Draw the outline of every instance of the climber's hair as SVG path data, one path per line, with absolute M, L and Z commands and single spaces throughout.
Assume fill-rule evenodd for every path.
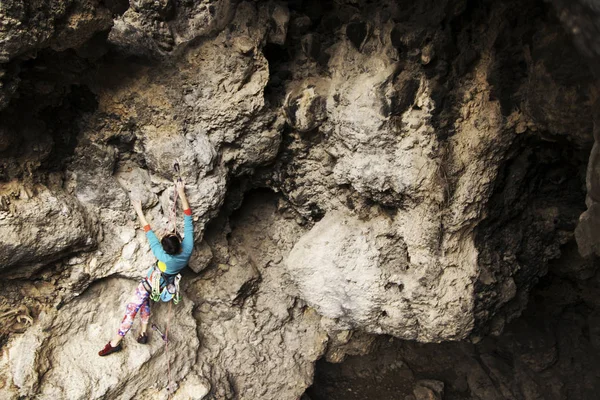
M 179 237 L 174 232 L 165 236 L 161 240 L 161 244 L 164 251 L 168 254 L 173 255 L 178 254 L 181 250 L 181 241 Z

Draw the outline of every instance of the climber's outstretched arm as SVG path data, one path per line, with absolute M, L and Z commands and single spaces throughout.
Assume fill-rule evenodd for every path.
M 152 231 L 150 226 L 144 215 L 141 204 L 140 200 L 132 200 L 133 207 L 136 212 L 141 225 L 145 232 L 149 242 L 151 249 L 153 253 L 157 259 L 163 262 L 167 260 L 169 256 L 164 251 L 158 239 L 153 231 Z
M 148 226 L 149 228 L 149 225 L 144 215 L 142 208 L 141 201 L 139 200 L 133 200 L 132 198 L 132 201 L 133 207 L 137 214 L 139 220 L 141 224 L 144 229 Z
M 185 186 L 183 182 L 179 181 L 175 184 L 180 198 L 181 198 L 182 208 L 184 212 L 184 237 L 182 241 L 182 249 L 181 253 L 186 256 L 189 256 L 193 250 L 194 240 L 193 223 L 191 210 L 185 194 Z
M 183 181 L 177 181 L 176 184 L 176 189 L 181 200 L 182 206 L 183 211 L 189 210 L 190 208 L 187 198 L 185 194 L 185 185 Z

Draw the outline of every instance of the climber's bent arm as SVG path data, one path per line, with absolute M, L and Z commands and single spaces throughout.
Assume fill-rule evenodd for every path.
M 137 200 L 132 200 L 133 205 L 134 209 L 143 228 L 146 233 L 147 238 L 149 242 L 151 249 L 156 258 L 161 261 L 166 262 L 168 256 L 166 252 L 164 251 L 160 242 L 151 228 L 142 210 L 141 201 Z

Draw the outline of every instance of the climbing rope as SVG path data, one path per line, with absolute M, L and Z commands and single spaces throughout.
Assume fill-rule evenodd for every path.
M 172 306 L 172 302 L 169 302 L 169 308 L 165 333 L 165 337 L 164 339 L 166 343 L 166 353 L 168 368 L 168 384 L 167 388 L 168 398 L 170 398 L 173 390 L 173 386 L 170 366 L 169 343 L 169 337 L 168 339 L 170 321 L 171 315 Z
M 168 373 L 168 383 L 167 388 L 168 398 L 171 398 L 172 393 L 174 390 L 172 378 L 170 365 L 169 342 L 169 330 L 172 311 L 172 307 L 173 301 L 170 301 L 167 319 L 167 323 L 164 337 L 165 345 L 165 350 L 167 359 Z M 176 224 L 176 215 L 178 195 L 177 186 L 174 187 L 173 204 L 170 213 L 169 221 L 173 232 L 177 233 Z M 178 161 L 174 163 L 174 170 L 177 176 L 177 181 L 181 182 L 182 181 L 179 163 Z M 175 297 L 176 303 L 180 302 L 179 289 L 179 283 L 180 275 L 176 279 L 176 285 L 177 289 Z

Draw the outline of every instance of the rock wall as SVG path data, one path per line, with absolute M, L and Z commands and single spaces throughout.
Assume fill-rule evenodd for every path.
M 435 399 L 545 399 L 552 400 L 575 399 L 594 399 L 598 390 L 598 358 L 600 351 L 598 340 L 598 298 L 593 293 L 597 291 L 599 281 L 596 267 L 590 266 L 577 252 L 577 245 L 573 241 L 564 250 L 561 258 L 550 263 L 548 274 L 532 292 L 530 302 L 522 316 L 508 324 L 500 336 L 489 336 L 476 343 L 461 342 L 433 344 L 402 341 L 389 337 L 351 338 L 358 346 L 364 348 L 366 343 L 370 343 L 371 351 L 367 356 L 350 350 L 345 360 L 327 357 L 338 364 L 329 363 L 324 360 L 318 361 L 314 385 L 307 392 L 312 400 L 361 399 L 370 398 L 383 400 L 403 398 L 408 400 Z
M 1 294 L 3 397 L 149 398 L 297 399 L 312 382 L 315 361 L 324 356 L 334 360 L 369 349 L 372 334 L 422 342 L 474 339 L 501 330 L 526 307 L 528 293 L 570 240 L 585 203 L 585 169 L 592 144 L 597 81 L 561 24 L 577 27 L 580 9 L 533 0 L 412 2 L 326 1 L 67 1 L 5 2 L 0 8 L 0 234 Z M 128 337 L 125 351 L 105 360 L 95 355 L 116 329 L 122 304 L 154 259 L 130 208 L 129 197 L 139 198 L 157 232 L 168 230 L 176 161 L 181 167 L 195 221 L 195 251 L 184 280 L 185 305 L 175 311 L 170 394 L 165 379 L 166 352 L 157 334 L 145 350 Z M 154 318 L 163 326 L 169 312 L 160 305 Z M 578 38 L 592 47 L 593 35 Z M 589 166 L 587 197 L 593 181 Z

